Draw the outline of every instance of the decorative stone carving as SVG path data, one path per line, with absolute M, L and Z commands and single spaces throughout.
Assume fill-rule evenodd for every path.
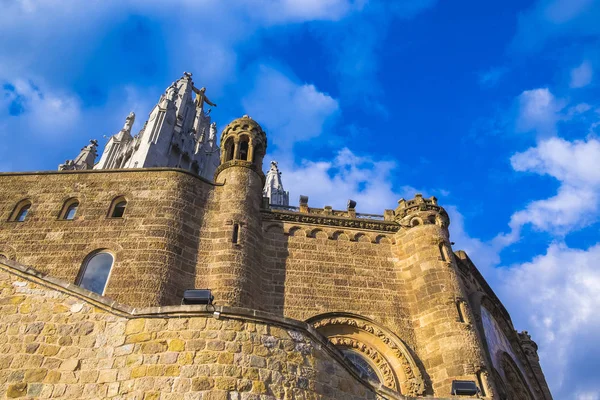
M 406 395 L 415 396 L 422 395 L 425 390 L 425 384 L 421 373 L 409 351 L 400 339 L 386 329 L 378 326 L 372 321 L 360 316 L 345 314 L 327 314 L 322 316 L 315 317 L 308 320 L 316 329 L 330 339 L 342 337 L 356 341 L 357 345 L 361 343 L 367 348 L 372 348 L 386 357 L 393 357 L 395 362 L 388 362 L 388 365 L 400 365 L 395 371 L 392 367 L 396 382 L 407 391 Z M 350 327 L 355 334 L 350 335 L 343 327 Z M 343 329 L 335 329 L 336 326 Z M 375 361 L 374 357 L 368 356 Z M 385 377 L 382 369 L 381 374 Z
M 331 337 L 329 339 L 332 344 L 339 347 L 349 347 L 363 354 L 368 358 L 371 359 L 378 369 L 383 378 L 383 384 L 391 389 L 398 390 L 396 380 L 389 363 L 377 350 L 355 339 L 346 337 Z
M 324 217 L 316 215 L 270 210 L 262 210 L 264 220 L 277 220 L 286 222 L 325 225 L 359 229 L 374 230 L 386 232 L 397 232 L 401 227 L 397 224 L 392 222 L 376 221 L 360 219 L 339 218 L 331 217 Z
M 506 385 L 506 389 L 508 393 L 508 397 L 512 400 L 533 400 L 533 398 L 524 379 L 521 375 L 517 367 L 506 353 L 502 358 L 502 368 L 504 373 Z

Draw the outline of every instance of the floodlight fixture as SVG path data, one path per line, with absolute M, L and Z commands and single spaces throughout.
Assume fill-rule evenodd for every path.
M 189 289 L 184 291 L 183 300 L 183 304 L 198 304 L 211 305 L 215 297 L 211 293 L 211 289 Z
M 479 394 L 479 389 L 474 381 L 454 380 L 452 382 L 451 395 L 472 395 L 474 396 Z

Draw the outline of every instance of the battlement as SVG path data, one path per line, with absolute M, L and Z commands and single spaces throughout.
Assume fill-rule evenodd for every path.
M 394 210 L 395 220 L 403 226 L 415 226 L 421 224 L 429 224 L 427 223 L 437 224 L 443 227 L 447 227 L 449 224 L 449 218 L 444 208 L 438 205 L 437 198 L 433 196 L 428 199 L 423 197 L 421 193 L 417 193 L 414 199 L 410 200 L 400 199 L 398 202 L 398 207 Z M 413 218 L 416 214 L 420 215 L 417 217 Z

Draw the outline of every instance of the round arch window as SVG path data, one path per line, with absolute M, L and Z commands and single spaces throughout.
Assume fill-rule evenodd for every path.
M 77 284 L 82 287 L 98 294 L 103 295 L 114 261 L 113 255 L 105 251 L 101 251 L 92 254 L 86 258 L 83 264 Z

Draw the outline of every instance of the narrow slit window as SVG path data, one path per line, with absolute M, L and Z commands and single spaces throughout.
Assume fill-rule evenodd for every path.
M 239 235 L 239 224 L 234 224 L 233 228 L 232 243 L 236 244 L 238 243 Z
M 441 261 L 447 261 L 446 253 L 446 249 L 444 243 L 440 243 L 439 248 L 440 253 L 440 257 Z
M 84 262 L 77 284 L 81 287 L 101 295 L 103 296 L 106 286 L 114 261 L 114 257 L 109 252 L 101 251 L 88 256 Z
M 459 322 L 464 323 L 465 321 L 463 313 L 463 311 L 461 303 L 463 303 L 459 299 L 456 303 L 457 310 L 458 314 Z

